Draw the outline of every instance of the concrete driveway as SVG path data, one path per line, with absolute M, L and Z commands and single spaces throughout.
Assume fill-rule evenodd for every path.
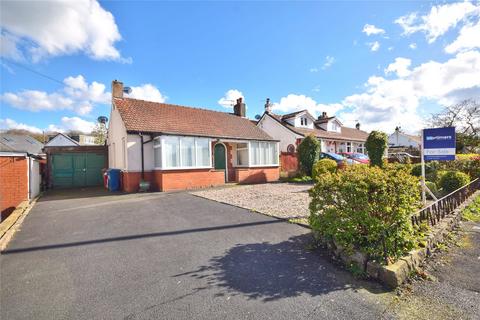
M 122 195 L 111 195 L 99 190 L 91 189 L 50 194 L 41 199 L 26 218 L 23 225 L 1 257 L 1 319 L 314 319 L 380 319 L 392 297 L 378 286 L 354 280 L 349 274 L 332 265 L 316 251 L 309 251 L 311 237 L 304 228 L 242 209 L 193 196 L 187 193 L 165 193 Z

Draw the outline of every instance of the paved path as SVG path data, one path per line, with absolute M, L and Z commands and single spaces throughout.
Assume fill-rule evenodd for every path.
M 348 274 L 333 266 L 317 252 L 307 250 L 311 240 L 306 229 L 242 209 L 193 196 L 187 193 L 167 193 L 123 195 L 110 195 L 94 190 L 77 190 L 53 194 L 41 199 L 26 218 L 23 225 L 1 257 L 1 319 L 314 319 L 377 319 L 381 317 L 391 297 L 378 286 L 356 281 Z

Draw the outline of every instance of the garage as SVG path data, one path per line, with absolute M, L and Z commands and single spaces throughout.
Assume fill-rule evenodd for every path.
M 68 147 L 46 147 L 45 151 L 47 155 L 48 163 L 48 186 L 55 189 L 64 188 L 99 186 L 103 185 L 103 175 L 102 170 L 107 167 L 107 154 L 105 146 L 70 146 Z

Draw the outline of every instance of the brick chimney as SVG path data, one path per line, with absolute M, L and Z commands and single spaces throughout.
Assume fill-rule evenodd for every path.
M 360 130 L 360 124 L 361 123 L 357 122 L 355 127 L 356 127 L 357 130 Z
M 266 100 L 265 107 L 265 111 L 266 113 L 270 113 L 271 111 L 271 107 L 270 100 L 268 97 Z
M 322 112 L 321 116 L 318 117 L 318 121 L 319 120 L 327 118 L 327 112 Z
M 243 98 L 241 97 L 239 98 L 238 98 L 235 105 L 234 106 L 234 114 L 241 117 L 246 117 L 246 106 L 244 102 L 243 104 Z
M 115 98 L 123 98 L 124 88 L 123 83 L 119 81 L 115 80 L 113 80 L 112 83 L 112 99 Z

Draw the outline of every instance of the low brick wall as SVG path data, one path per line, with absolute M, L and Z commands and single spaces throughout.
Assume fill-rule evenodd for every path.
M 202 188 L 222 185 L 225 184 L 225 174 L 223 170 L 218 171 L 210 169 L 194 169 L 196 170 L 180 171 L 174 170 L 156 171 L 154 172 L 155 180 L 160 191 L 184 190 Z
M 184 190 L 211 187 L 225 184 L 225 175 L 223 170 L 219 171 L 208 169 L 195 169 L 191 170 L 164 170 L 146 171 L 144 174 L 145 180 L 150 182 L 150 189 L 154 191 L 163 191 Z M 139 184 L 141 180 L 141 172 L 127 172 L 123 171 L 121 181 L 122 190 L 126 192 L 137 192 L 139 188 Z
M 244 184 L 250 184 L 270 182 L 278 181 L 280 173 L 279 167 L 262 167 L 260 168 L 236 168 L 235 171 L 236 177 L 236 182 Z
M 28 199 L 28 162 L 26 157 L 22 156 L 2 156 L 0 159 L 0 192 L 1 214 L 1 222 L 10 215 L 21 202 Z

